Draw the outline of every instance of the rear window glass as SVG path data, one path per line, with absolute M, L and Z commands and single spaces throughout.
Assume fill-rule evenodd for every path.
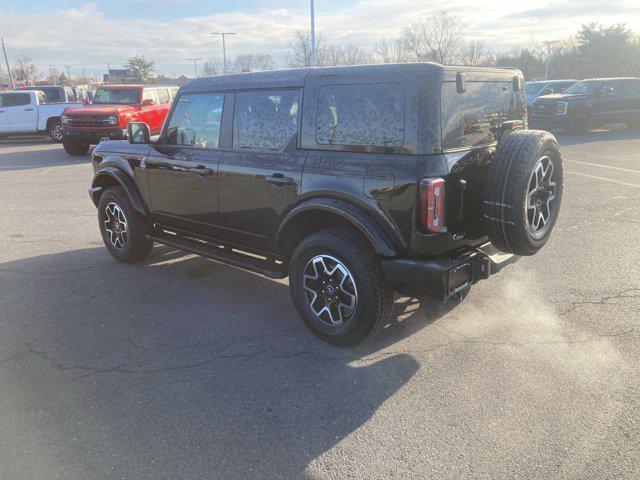
M 495 142 L 494 132 L 504 121 L 521 119 L 518 95 L 513 92 L 512 82 L 466 82 L 466 92 L 458 94 L 455 82 L 443 82 L 442 87 L 442 141 L 444 149 L 456 149 L 488 144 Z
M 401 147 L 404 142 L 404 85 L 397 83 L 365 84 L 323 86 L 319 89 L 316 128 L 316 140 L 317 144 L 338 145 L 348 145 L 370 147 Z

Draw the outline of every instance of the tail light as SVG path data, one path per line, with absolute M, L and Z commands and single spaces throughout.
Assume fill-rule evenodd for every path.
M 445 222 L 445 180 L 441 178 L 435 179 L 422 179 L 420 183 L 420 214 L 421 224 L 424 229 L 430 232 L 434 232 L 438 233 L 446 231 Z

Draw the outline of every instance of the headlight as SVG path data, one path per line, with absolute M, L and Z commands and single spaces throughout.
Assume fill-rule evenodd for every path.
M 66 115 L 62 115 L 61 117 L 61 121 L 64 125 L 65 124 L 69 123 L 69 117 Z
M 566 102 L 557 102 L 554 107 L 554 114 L 557 115 L 566 115 L 567 113 L 567 109 L 568 103 Z
M 114 126 L 118 124 L 118 117 L 114 115 L 107 117 L 107 123 L 111 124 L 109 125 L 114 125 Z

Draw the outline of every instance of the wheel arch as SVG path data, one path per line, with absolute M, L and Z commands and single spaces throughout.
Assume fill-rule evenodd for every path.
M 368 214 L 358 207 L 346 201 L 329 198 L 314 198 L 305 201 L 296 206 L 285 216 L 276 233 L 275 240 L 276 247 L 287 259 L 301 239 L 314 232 L 328 228 L 340 226 L 352 227 L 362 235 L 378 255 L 389 257 L 397 256 L 396 250 L 389 238 Z
M 51 128 L 52 124 L 58 121 L 61 122 L 61 117 L 59 116 L 51 116 L 53 117 L 49 117 L 46 121 L 46 125 L 45 126 L 47 131 Z
M 90 192 L 93 202 L 97 207 L 101 195 L 105 189 L 114 186 L 121 186 L 129 198 L 134 209 L 137 213 L 145 217 L 149 217 L 144 202 L 140 193 L 133 180 L 123 171 L 117 168 L 108 166 L 101 169 L 96 173 L 92 182 Z

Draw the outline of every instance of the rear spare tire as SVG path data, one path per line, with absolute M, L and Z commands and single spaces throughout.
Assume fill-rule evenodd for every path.
M 547 131 L 525 130 L 511 133 L 499 143 L 489 167 L 481 213 L 484 230 L 494 245 L 504 252 L 522 255 L 533 255 L 546 243 L 557 219 L 562 197 L 563 181 L 563 170 L 562 159 L 558 144 L 554 136 Z

